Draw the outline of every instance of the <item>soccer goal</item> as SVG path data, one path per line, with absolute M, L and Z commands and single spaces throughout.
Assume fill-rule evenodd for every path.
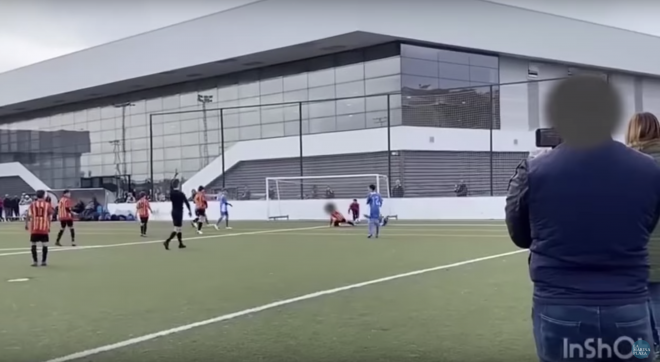
M 320 200 L 333 200 L 341 212 L 345 213 L 353 199 L 357 199 L 361 206 L 361 214 L 367 213 L 365 201 L 368 191 L 368 187 L 373 184 L 384 200 L 382 209 L 382 213 L 386 216 L 397 218 L 392 212 L 392 206 L 389 201 L 391 188 L 387 176 L 376 174 L 364 174 L 360 175 L 338 175 L 291 177 L 266 177 L 266 186 L 267 214 L 269 220 L 310 219 L 319 219 L 324 217 L 322 207 L 314 208 L 315 212 L 302 214 L 304 212 L 300 206 L 300 200 L 321 205 Z

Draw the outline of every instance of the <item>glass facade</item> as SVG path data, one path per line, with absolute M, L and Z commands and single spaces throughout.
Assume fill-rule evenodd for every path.
M 228 75 L 208 81 L 182 86 L 186 91 L 175 92 L 170 86 L 155 97 L 127 96 L 129 102 L 118 104 L 112 100 L 101 106 L 79 105 L 82 109 L 22 120 L 0 125 L 0 162 L 21 162 L 51 188 L 79 187 L 80 177 L 130 175 L 133 183 L 149 181 L 151 168 L 150 132 L 153 136 L 153 178 L 156 182 L 170 178 L 176 173 L 185 178 L 192 176 L 221 153 L 223 145 L 227 147 L 238 141 L 309 134 L 386 126 L 389 99 L 391 125 L 401 124 L 400 97 L 383 95 L 389 93 L 399 93 L 401 86 L 401 63 L 398 43 L 379 46 Z M 200 96 L 205 97 L 206 103 L 201 102 Z M 159 116 L 153 113 L 172 113 Z
M 500 129 L 499 108 L 499 58 L 496 56 L 403 44 L 401 48 L 401 69 L 403 105 L 403 123 L 407 125 L 458 128 L 487 129 Z

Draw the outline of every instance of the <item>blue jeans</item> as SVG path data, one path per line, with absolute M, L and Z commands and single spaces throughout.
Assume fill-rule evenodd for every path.
M 631 355 L 632 347 L 632 342 L 641 339 L 647 342 L 652 350 L 654 342 L 650 308 L 649 303 L 635 304 L 619 306 L 580 306 L 558 305 L 541 305 L 534 303 L 532 312 L 534 336 L 537 350 L 537 354 L 541 362 L 558 362 L 598 360 L 615 361 L 654 361 L 654 352 L 650 351 L 648 358 L 640 359 Z
M 652 314 L 653 327 L 654 331 L 655 345 L 658 346 L 660 345 L 660 283 L 649 283 L 648 288 L 650 296 L 650 302 Z

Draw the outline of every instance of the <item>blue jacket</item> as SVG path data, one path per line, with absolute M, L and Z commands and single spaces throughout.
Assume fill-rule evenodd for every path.
M 621 305 L 645 302 L 648 296 L 647 287 L 649 268 L 647 244 L 660 216 L 660 167 L 652 158 L 615 141 L 609 141 L 597 147 L 580 150 L 561 145 L 549 152 L 538 157 L 521 163 L 511 181 L 506 206 L 506 221 L 511 238 L 518 247 L 530 249 L 530 273 L 534 286 L 534 298 L 536 303 L 583 305 Z

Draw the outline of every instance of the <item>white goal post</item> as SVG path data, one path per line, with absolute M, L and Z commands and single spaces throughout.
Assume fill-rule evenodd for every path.
M 354 175 L 303 176 L 293 177 L 266 177 L 267 216 L 269 220 L 318 220 L 326 218 L 322 206 L 329 201 L 335 202 L 340 212 L 346 214 L 349 204 L 356 198 L 361 207 L 360 214 L 367 214 L 365 201 L 368 194 L 369 185 L 374 185 L 384 200 L 382 210 L 383 215 L 396 218 L 392 211 L 391 203 L 389 202 L 391 187 L 387 176 L 378 174 L 359 174 Z

